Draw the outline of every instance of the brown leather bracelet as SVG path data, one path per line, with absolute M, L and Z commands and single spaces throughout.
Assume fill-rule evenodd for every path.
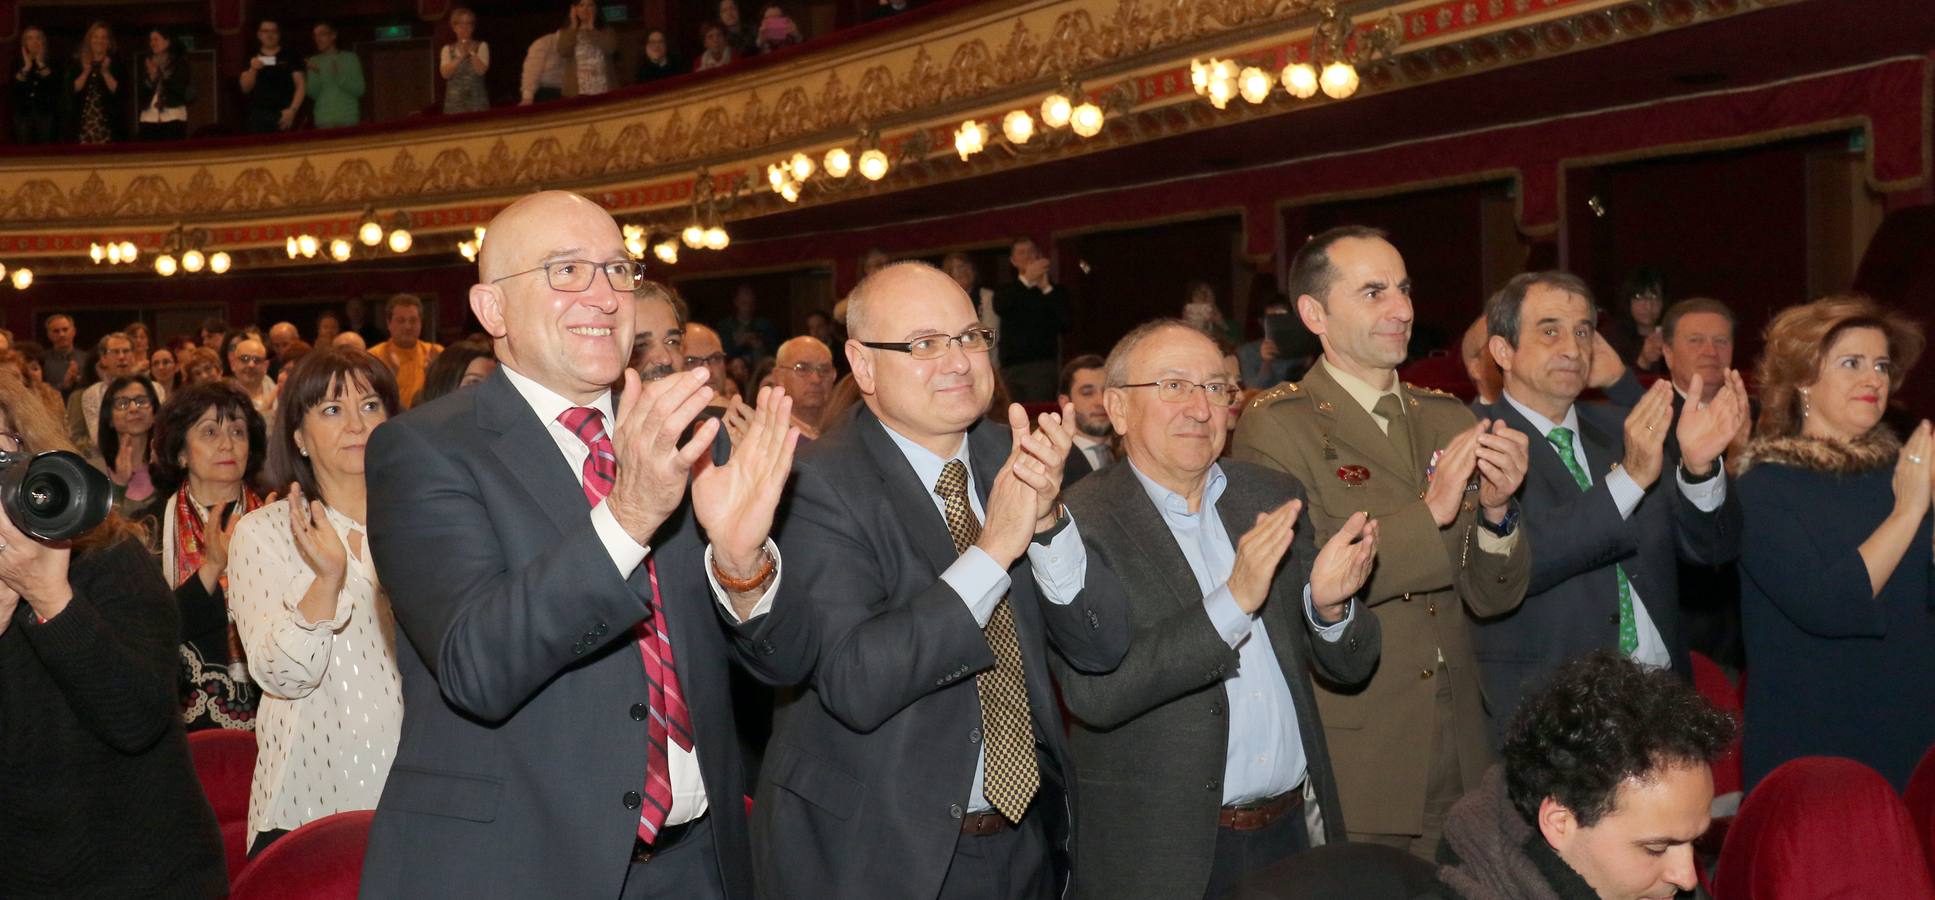
M 715 557 L 712 563 L 713 574 L 723 588 L 732 593 L 747 593 L 763 583 L 775 572 L 776 564 L 771 554 L 762 547 L 762 554 L 765 558 L 764 564 L 752 577 L 745 579 L 736 579 L 726 574 L 719 567 Z

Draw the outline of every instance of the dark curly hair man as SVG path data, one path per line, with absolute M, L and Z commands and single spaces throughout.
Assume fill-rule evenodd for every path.
M 1451 811 L 1438 876 L 1443 885 L 1467 900 L 1496 897 L 1633 899 L 1673 897 L 1697 884 L 1691 842 L 1706 831 L 1714 791 L 1710 763 L 1725 750 L 1735 734 L 1736 724 L 1673 674 L 1603 651 L 1567 663 L 1540 692 L 1525 697 L 1505 739 L 1501 763 Z

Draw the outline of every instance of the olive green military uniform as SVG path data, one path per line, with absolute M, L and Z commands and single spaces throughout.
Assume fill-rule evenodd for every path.
M 1317 696 L 1351 838 L 1401 845 L 1425 857 L 1435 852 L 1439 821 L 1427 821 L 1427 803 L 1438 813 L 1463 790 L 1474 786 L 1493 759 L 1466 613 L 1483 618 L 1516 609 L 1525 595 L 1529 573 L 1528 537 L 1522 528 L 1502 539 L 1480 527 L 1475 493 L 1469 494 L 1453 524 L 1440 530 L 1423 499 L 1437 451 L 1476 422 L 1473 413 L 1453 396 L 1405 385 L 1394 388 L 1409 430 L 1411 447 L 1402 451 L 1322 361 L 1299 383 L 1280 385 L 1256 397 L 1242 416 L 1233 443 L 1233 457 L 1283 470 L 1303 482 L 1320 545 L 1356 511 L 1366 511 L 1379 522 L 1381 547 L 1364 599 L 1380 620 L 1384 642 L 1380 666 L 1367 686 L 1340 691 L 1320 681 Z M 1402 835 L 1423 836 L 1405 844 Z

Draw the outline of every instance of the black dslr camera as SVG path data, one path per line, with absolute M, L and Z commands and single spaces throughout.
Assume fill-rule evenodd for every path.
M 99 525 L 108 516 L 113 504 L 113 488 L 108 478 L 79 455 L 68 451 L 49 451 L 36 454 L 0 451 L 0 507 L 15 526 L 38 542 L 70 540 Z

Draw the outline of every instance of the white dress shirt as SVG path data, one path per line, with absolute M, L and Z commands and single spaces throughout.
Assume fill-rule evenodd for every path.
M 1641 599 L 1638 587 L 1628 583 L 1637 634 L 1637 645 L 1632 655 L 1635 661 L 1654 668 L 1668 668 L 1671 664 L 1670 653 Z M 1575 404 L 1568 407 L 1562 422 L 1555 423 L 1517 401 L 1507 390 L 1502 397 L 1535 427 L 1543 440 L 1556 427 L 1563 425 L 1573 434 L 1572 451 L 1590 486 L 1594 465 L 1588 458 L 1584 442 L 1579 439 L 1579 423 Z M 1696 484 L 1687 483 L 1680 467 L 1674 466 L 1675 481 L 1682 496 L 1703 512 L 1712 512 L 1721 506 L 1726 496 L 1726 476 L 1723 468 L 1712 478 Z M 1607 476 L 1607 486 L 1622 519 L 1628 519 L 1646 493 L 1623 467 L 1616 467 Z
M 1078 431 L 1072 435 L 1074 447 L 1084 454 L 1094 471 L 1099 471 L 1115 460 L 1113 454 L 1108 448 L 1107 440 L 1092 437 L 1084 433 Z
M 1074 521 L 1070 521 L 1047 547 L 1031 540 L 1027 552 L 1034 578 L 1045 599 L 1058 605 L 1071 603 L 1086 581 L 1086 559 Z M 985 628 L 996 607 L 1011 585 L 1010 575 L 979 547 L 971 546 L 940 576 L 963 600 L 979 626 Z M 986 515 L 976 489 L 974 472 L 965 435 L 954 455 L 944 458 L 881 424 L 915 471 L 944 523 L 946 514 L 944 499 L 933 490 L 948 460 L 958 460 L 966 467 L 968 500 L 977 521 L 985 522 Z M 977 760 L 967 806 L 968 812 L 979 813 L 993 809 L 984 792 L 985 770 L 985 743 L 977 749 Z
M 591 449 L 557 417 L 577 405 L 506 365 L 499 366 L 545 426 L 580 485 L 583 481 L 583 466 Z M 678 825 L 697 819 L 709 809 L 695 747 L 682 749 L 676 741 L 666 741 L 673 804 L 663 825 Z M 621 577 L 628 578 L 650 553 L 650 548 L 638 544 L 618 522 L 602 499 L 590 512 L 591 523 Z M 608 436 L 615 420 L 611 393 L 607 390 L 588 405 L 602 413 Z M 730 602 L 712 574 L 712 549 L 708 545 L 703 562 L 716 600 L 730 612 Z M 777 567 L 773 578 L 749 619 L 769 609 L 780 582 Z M 769 539 L 766 548 L 778 566 L 779 553 Z

